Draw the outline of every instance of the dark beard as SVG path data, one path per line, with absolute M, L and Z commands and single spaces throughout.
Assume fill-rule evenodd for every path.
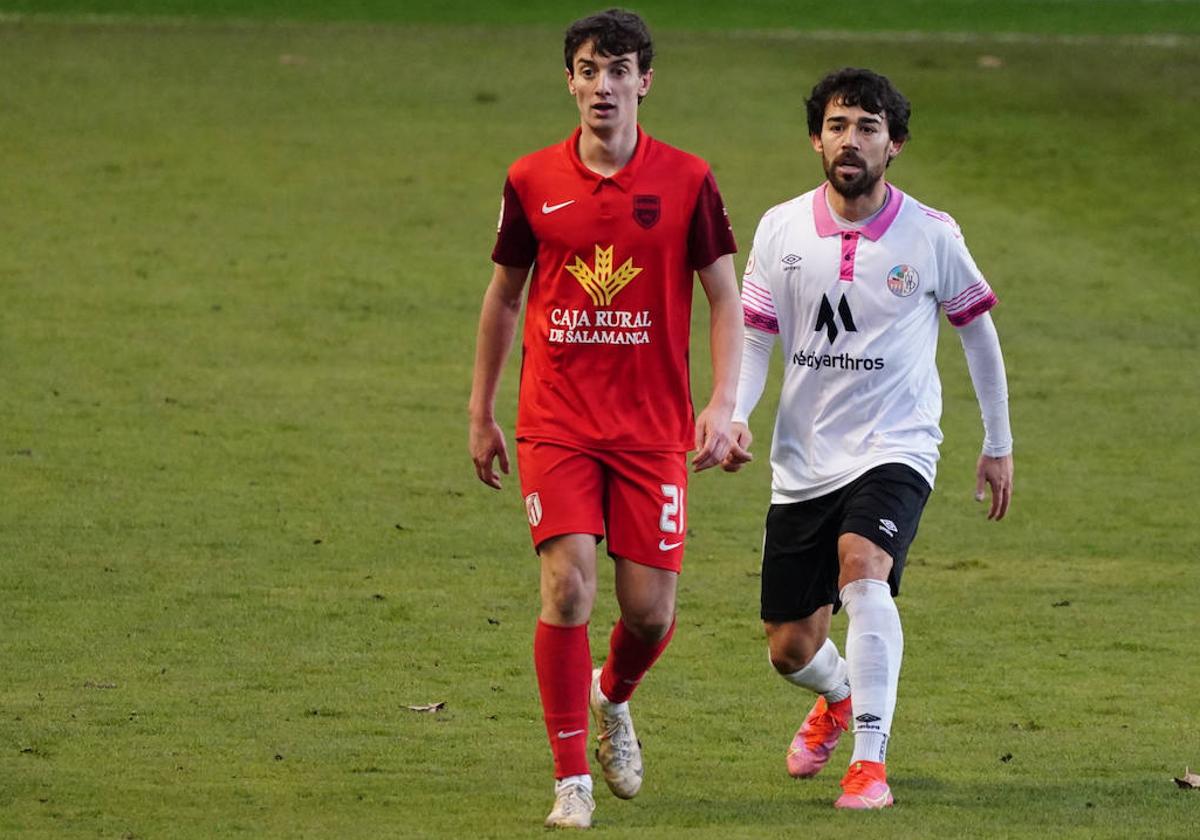
M 825 164 L 825 171 L 828 181 L 838 194 L 847 199 L 855 199 L 871 192 L 882 177 L 882 173 L 872 173 L 865 164 L 861 164 L 861 168 L 858 174 L 851 179 L 844 179 L 837 175 L 835 170 L 837 162 Z

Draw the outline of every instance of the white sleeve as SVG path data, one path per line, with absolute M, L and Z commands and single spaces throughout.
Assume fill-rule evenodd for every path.
M 964 349 L 969 371 L 981 410 L 984 429 L 983 455 L 994 457 L 1011 454 L 1013 445 L 1008 409 L 1008 396 L 1004 364 L 997 332 L 990 314 L 985 311 L 957 330 Z M 739 383 L 739 405 L 741 396 Z
M 744 342 L 734 411 L 732 417 L 733 422 L 748 423 L 749 417 L 763 393 L 769 369 L 770 355 L 777 336 L 748 325 L 744 331 Z

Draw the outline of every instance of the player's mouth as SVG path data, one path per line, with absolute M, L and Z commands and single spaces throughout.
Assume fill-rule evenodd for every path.
M 616 107 L 613 103 L 601 102 L 593 105 L 592 108 L 593 113 L 595 113 L 601 116 L 607 116 L 616 111 Z
M 851 178 L 855 177 L 865 169 L 865 163 L 860 159 L 854 156 L 845 156 L 835 161 L 835 171 L 844 178 Z

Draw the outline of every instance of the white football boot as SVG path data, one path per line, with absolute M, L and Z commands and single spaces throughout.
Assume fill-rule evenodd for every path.
M 629 711 L 627 702 L 612 704 L 604 697 L 600 689 L 600 669 L 594 669 L 590 696 L 590 708 L 596 725 L 598 744 L 596 755 L 607 784 L 614 795 L 623 799 L 631 799 L 639 792 L 643 778 L 643 766 L 640 747 Z

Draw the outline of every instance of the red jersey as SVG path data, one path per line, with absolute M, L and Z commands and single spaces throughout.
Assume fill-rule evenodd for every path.
M 509 168 L 493 261 L 503 266 L 534 267 L 525 313 L 517 438 L 557 441 L 582 446 L 642 450 L 687 451 L 695 444 L 688 361 L 694 272 L 737 250 L 724 205 L 708 165 L 701 159 L 653 139 L 639 128 L 635 154 L 617 174 L 607 178 L 588 169 L 578 157 L 579 128 L 568 140 L 519 159 Z

